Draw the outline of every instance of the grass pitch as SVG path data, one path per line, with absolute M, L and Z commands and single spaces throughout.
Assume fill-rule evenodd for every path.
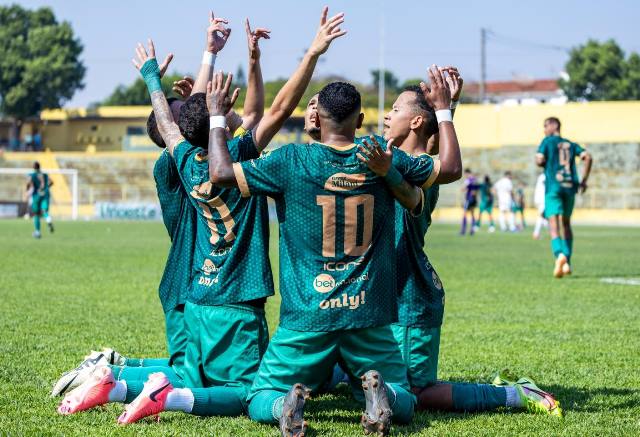
M 527 375 L 558 396 L 567 417 L 563 420 L 521 413 L 447 414 L 417 414 L 412 426 L 394 428 L 394 435 L 640 435 L 640 286 L 603 283 L 601 277 L 640 277 L 640 229 L 577 227 L 573 276 L 559 280 L 551 278 L 552 262 L 548 240 L 532 241 L 529 234 L 479 234 L 472 238 L 457 236 L 455 227 L 435 224 L 427 238 L 430 256 L 444 283 L 447 301 L 442 337 L 439 379 L 486 383 L 494 370 L 506 367 L 519 374 Z M 247 419 L 198 418 L 180 413 L 163 413 L 161 423 L 149 421 L 121 428 L 115 422 L 123 407 L 117 404 L 65 418 L 54 412 L 59 400 L 47 397 L 53 383 L 62 372 L 75 366 L 90 349 L 109 345 L 128 356 L 155 357 L 165 356 L 164 323 L 156 292 L 168 248 L 168 238 L 161 223 L 59 222 L 53 235 L 44 230 L 42 241 L 32 240 L 30 221 L 1 221 L 0 230 L 0 435 L 213 435 L 217 436 L 278 435 L 275 427 L 258 425 Z M 362 436 L 359 424 L 360 409 L 344 391 L 308 403 L 309 436 Z M 278 297 L 268 303 L 268 315 L 272 333 L 277 323 Z M 272 238 L 272 259 L 277 269 L 276 238 Z

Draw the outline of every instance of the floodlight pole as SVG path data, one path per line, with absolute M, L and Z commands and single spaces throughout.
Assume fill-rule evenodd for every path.
M 384 40 L 385 36 L 384 25 L 383 1 L 381 0 L 380 3 L 380 22 L 379 61 L 379 68 L 378 91 L 378 125 L 377 134 L 382 135 L 384 118 L 385 92 L 385 76 L 384 53 Z
M 486 96 L 486 50 L 487 32 L 487 28 L 481 28 L 481 75 L 479 91 L 479 97 L 480 103 L 484 103 Z

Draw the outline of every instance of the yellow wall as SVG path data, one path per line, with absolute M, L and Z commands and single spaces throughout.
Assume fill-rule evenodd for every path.
M 544 104 L 529 106 L 510 106 L 461 104 L 456 113 L 456 127 L 462 147 L 498 147 L 508 145 L 537 145 L 542 137 L 542 123 L 547 116 L 557 116 L 563 122 L 563 134 L 577 142 L 586 143 L 630 143 L 640 142 L 640 101 L 571 103 L 561 105 Z M 43 111 L 42 118 L 45 123 L 43 130 L 43 143 L 52 150 L 85 150 L 92 144 L 98 150 L 121 150 L 128 126 L 137 126 L 145 129 L 147 116 L 152 108 L 146 106 L 127 107 L 105 107 L 92 111 L 84 109 Z M 377 125 L 377 110 L 366 108 L 365 113 L 365 125 Z M 302 117 L 304 111 L 296 110 L 294 116 Z M 133 141 L 133 146 L 143 146 L 138 139 Z M 98 126 L 96 131 L 91 130 L 91 126 Z

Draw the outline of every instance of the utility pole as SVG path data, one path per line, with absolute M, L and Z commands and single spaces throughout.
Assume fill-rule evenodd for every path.
M 485 28 L 481 28 L 481 69 L 479 93 L 480 103 L 484 103 L 486 96 L 486 46 L 487 36 L 488 30 Z
M 384 54 L 384 39 L 385 35 L 384 28 L 384 14 L 383 10 L 384 4 L 382 0 L 381 0 L 379 13 L 380 15 L 380 27 L 379 56 L 379 68 L 378 91 L 378 127 L 377 134 L 381 135 L 383 130 L 385 97 L 385 77 Z

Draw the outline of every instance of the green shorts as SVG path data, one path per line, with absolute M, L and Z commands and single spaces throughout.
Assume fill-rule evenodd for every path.
M 185 306 L 184 317 L 188 338 L 182 373 L 186 387 L 197 387 L 227 386 L 244 387 L 247 393 L 254 379 L 269 340 L 268 329 L 264 310 L 249 305 L 233 304 L 212 306 L 198 305 L 188 302 Z
M 169 365 L 175 368 L 179 373 L 184 364 L 184 360 L 186 351 L 188 338 L 184 317 L 184 305 L 180 305 L 175 308 L 166 312 L 165 315 L 165 324 L 167 343 L 169 354 Z
M 47 213 L 49 209 L 49 196 L 34 195 L 32 198 L 32 210 L 33 214 L 38 215 L 42 213 Z
M 440 327 L 434 328 L 418 327 L 410 327 L 393 324 L 391 326 L 395 337 L 408 370 L 408 379 L 411 387 L 417 387 L 421 388 L 433 385 L 437 382 L 437 373 L 440 342 Z
M 488 212 L 486 213 L 492 214 L 493 207 L 493 203 L 491 202 L 482 202 L 480 203 L 479 212 L 481 213 Z
M 262 390 L 274 390 L 286 393 L 292 385 L 298 382 L 305 383 L 315 394 L 324 387 L 333 374 L 334 367 L 338 362 L 352 380 L 359 377 L 369 370 L 375 369 L 381 373 L 386 383 L 399 385 L 408 390 L 407 370 L 390 326 L 385 326 L 327 332 L 307 332 L 291 330 L 281 327 L 277 329 L 269 344 L 250 392 L 249 400 Z
M 575 198 L 575 192 L 572 190 L 560 190 L 545 193 L 545 217 L 549 218 L 553 216 L 560 215 L 564 217 L 570 217 L 574 208 Z

